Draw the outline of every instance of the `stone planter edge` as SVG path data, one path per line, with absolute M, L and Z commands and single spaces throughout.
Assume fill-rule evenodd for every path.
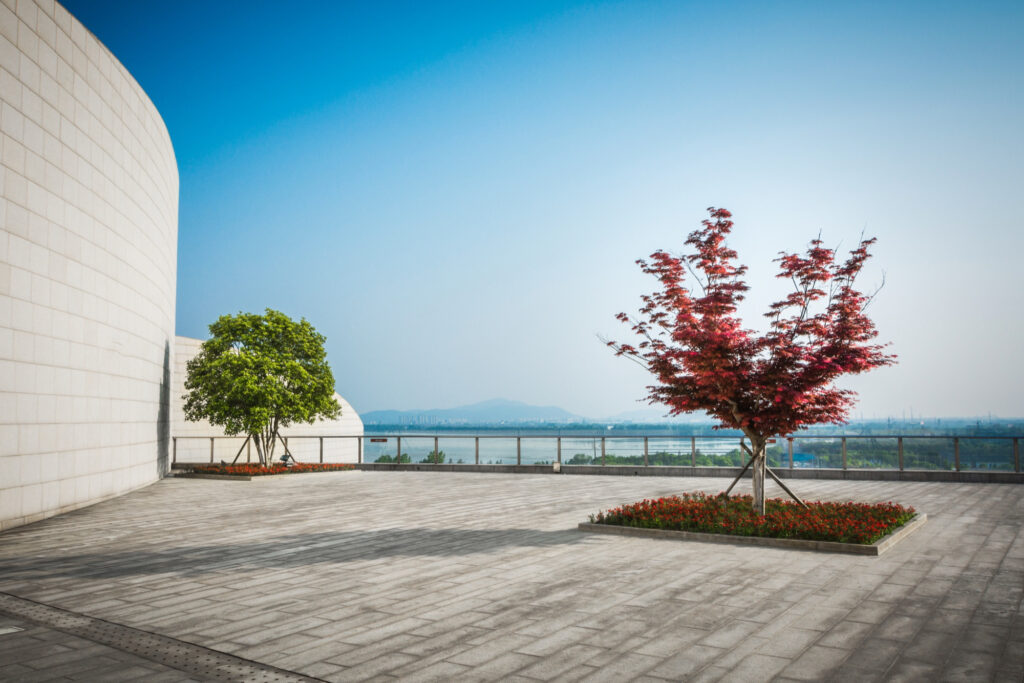
M 578 525 L 578 530 L 587 532 L 636 537 L 748 545 L 763 547 L 842 553 L 866 556 L 879 556 L 916 531 L 927 521 L 927 514 L 919 513 L 907 523 L 870 545 L 782 538 L 775 538 L 702 533 L 696 532 L 641 528 L 583 522 Z

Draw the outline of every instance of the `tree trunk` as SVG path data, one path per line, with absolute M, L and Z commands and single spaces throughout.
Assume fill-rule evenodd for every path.
M 752 439 L 752 449 L 753 457 L 752 470 L 753 492 L 753 508 L 755 513 L 760 516 L 765 515 L 765 487 L 766 465 L 766 440 L 762 438 Z
M 256 447 L 258 459 L 261 465 L 264 465 L 263 444 L 260 433 L 254 433 L 250 435 L 250 439 L 251 438 Z
M 265 442 L 266 466 L 269 467 L 273 465 L 273 458 L 276 444 L 275 443 L 273 432 L 265 432 L 264 435 Z

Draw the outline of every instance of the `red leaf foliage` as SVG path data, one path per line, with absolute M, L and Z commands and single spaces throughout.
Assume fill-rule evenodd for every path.
M 738 428 L 755 441 L 792 432 L 808 424 L 844 422 L 855 398 L 854 392 L 837 388 L 833 382 L 839 377 L 895 363 L 895 356 L 884 353 L 885 346 L 871 343 L 878 333 L 864 310 L 871 298 L 854 287 L 875 239 L 863 239 L 843 262 L 818 239 L 812 240 L 805 254 L 780 253 L 778 277 L 792 281 L 794 289 L 785 299 L 770 305 L 768 330 L 762 335 L 743 327 L 735 311 L 748 288 L 743 278 L 747 266 L 735 265 L 737 254 L 725 244 L 733 226 L 729 210 L 711 207 L 710 216 L 685 242 L 692 252 L 682 257 L 659 251 L 638 263 L 643 271 L 659 279 L 660 290 L 642 297 L 643 304 L 636 319 L 620 312 L 618 319 L 629 324 L 642 340 L 636 345 L 608 342 L 618 355 L 630 357 L 650 370 L 658 382 L 649 388 L 649 402 L 667 405 L 672 415 L 702 410 L 719 421 L 718 428 Z M 696 292 L 688 284 L 688 276 L 695 281 Z

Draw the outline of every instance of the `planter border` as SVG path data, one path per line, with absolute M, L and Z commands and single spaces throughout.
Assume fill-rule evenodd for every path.
M 355 470 L 325 470 L 321 471 L 316 471 L 289 473 L 284 472 L 275 474 L 253 475 L 238 475 L 190 472 L 181 472 L 171 475 L 176 478 L 204 479 L 219 480 L 248 481 L 256 479 L 270 479 L 280 477 L 291 477 L 315 474 L 322 474 L 357 471 Z
M 912 519 L 872 544 L 859 544 L 786 538 L 743 536 L 645 528 L 584 522 L 577 525 L 580 531 L 615 535 L 662 539 L 748 545 L 777 548 L 842 553 L 869 556 L 879 556 L 922 527 L 927 520 L 927 514 L 917 513 Z
M 176 478 L 202 479 L 219 480 L 246 481 L 251 481 L 254 477 L 246 475 L 208 474 L 204 473 L 187 472 L 185 473 L 178 473 L 173 476 Z M 259 475 L 263 477 L 278 475 Z
M 353 472 L 360 471 L 354 465 L 347 463 L 329 463 L 335 464 L 353 465 L 345 469 L 328 469 L 297 472 L 282 472 L 271 474 L 250 475 L 246 474 L 235 475 L 231 474 L 196 472 L 195 467 L 208 467 L 208 463 L 190 463 L 188 464 L 179 464 L 168 473 L 167 477 L 180 478 L 222 480 L 233 480 L 250 481 L 254 479 L 271 478 L 281 476 L 297 476 L 309 474 L 318 474 L 344 472 Z

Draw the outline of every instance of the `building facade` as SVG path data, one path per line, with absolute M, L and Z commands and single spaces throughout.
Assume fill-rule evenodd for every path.
M 165 473 L 170 461 L 170 400 L 175 308 L 178 191 L 178 172 L 168 131 L 152 102 L 124 67 L 86 28 L 57 3 L 43 0 L 1 0 L 0 9 L 0 529 L 26 523 L 130 491 L 153 482 Z

